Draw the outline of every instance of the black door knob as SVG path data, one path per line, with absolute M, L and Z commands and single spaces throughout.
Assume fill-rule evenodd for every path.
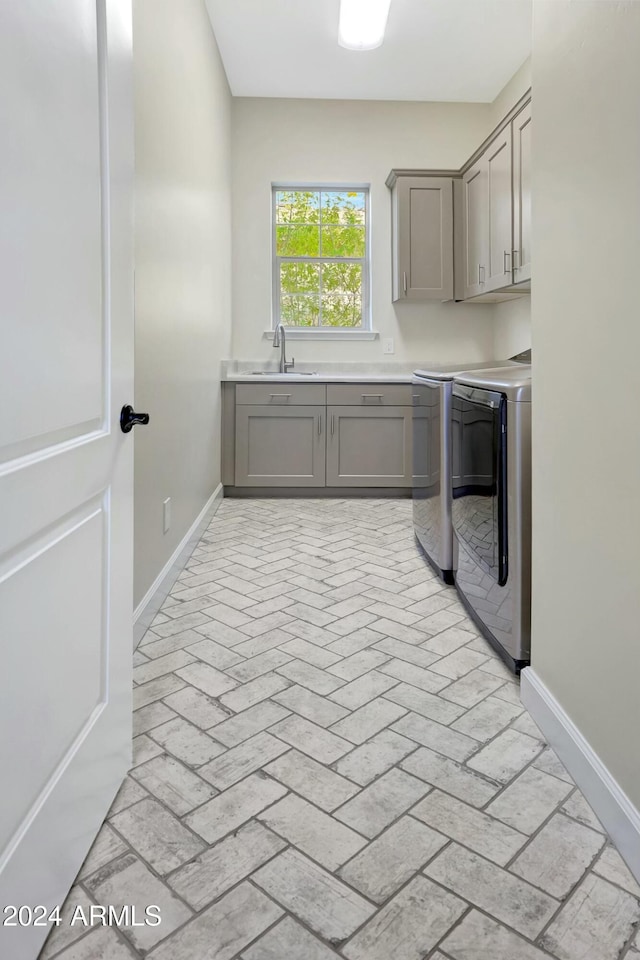
M 121 429 L 123 433 L 129 433 L 135 424 L 145 425 L 149 423 L 150 418 L 148 413 L 136 413 L 131 405 L 124 405 L 121 411 L 120 422 Z

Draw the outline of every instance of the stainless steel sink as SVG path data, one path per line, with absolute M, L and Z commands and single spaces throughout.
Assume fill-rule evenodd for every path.
M 298 371 L 288 371 L 285 373 L 281 373 L 277 371 L 252 371 L 250 375 L 255 376 L 284 377 L 307 376 L 319 376 L 317 371 L 310 372 Z

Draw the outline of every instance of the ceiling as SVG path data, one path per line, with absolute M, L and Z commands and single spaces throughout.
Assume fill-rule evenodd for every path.
M 380 48 L 365 52 L 347 51 L 337 44 L 339 0 L 205 0 L 232 91 L 234 96 L 257 97 L 404 100 L 491 102 L 530 54 L 532 0 L 392 0 L 385 40 Z

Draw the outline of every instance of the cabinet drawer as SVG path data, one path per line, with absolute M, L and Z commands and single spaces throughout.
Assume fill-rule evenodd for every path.
M 326 399 L 326 388 L 324 384 L 308 384 L 272 382 L 256 384 L 236 384 L 236 403 L 240 405 L 309 405 L 324 404 Z
M 359 384 L 327 384 L 327 403 L 332 405 L 377 407 L 382 406 L 406 406 L 412 404 L 412 388 L 410 384 L 396 384 L 363 383 Z

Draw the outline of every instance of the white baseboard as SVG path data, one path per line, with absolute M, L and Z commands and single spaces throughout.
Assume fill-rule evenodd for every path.
M 564 764 L 614 842 L 632 872 L 640 883 L 640 812 L 633 804 L 560 704 L 532 668 L 527 666 L 521 673 L 521 699 L 551 746 Z
M 218 485 L 194 522 L 176 548 L 134 611 L 133 616 L 133 641 L 135 649 L 161 607 L 211 519 L 222 501 L 224 493 L 222 483 Z

